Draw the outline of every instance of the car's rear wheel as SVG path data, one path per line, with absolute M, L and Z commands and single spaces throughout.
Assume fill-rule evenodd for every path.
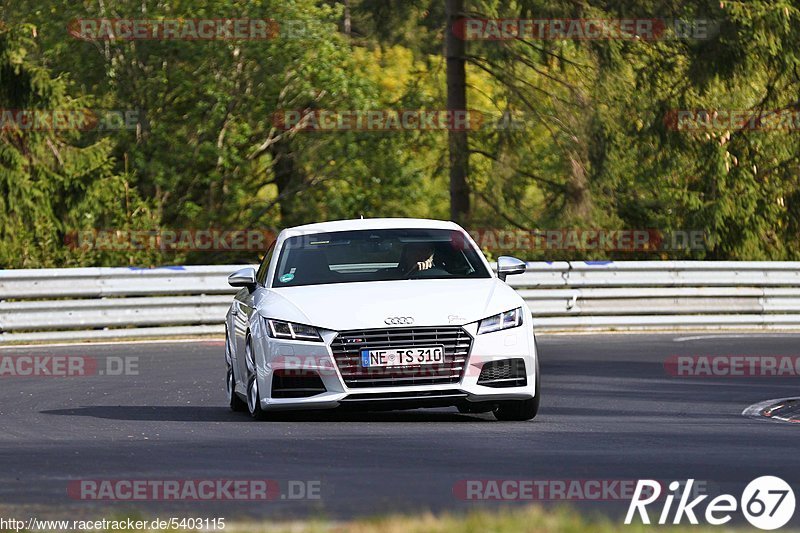
M 241 412 L 246 410 L 247 404 L 238 395 L 235 391 L 235 387 L 236 383 L 233 368 L 233 364 L 228 333 L 226 327 L 225 353 L 225 357 L 227 373 L 226 376 L 226 390 L 230 409 L 235 412 Z
M 232 367 L 228 365 L 227 372 L 226 385 L 229 404 L 231 410 L 235 412 L 243 412 L 247 407 L 246 403 L 241 399 L 235 391 L 235 379 Z

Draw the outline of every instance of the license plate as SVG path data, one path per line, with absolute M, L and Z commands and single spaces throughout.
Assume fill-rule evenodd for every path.
M 361 366 L 366 368 L 371 367 L 384 367 L 407 366 L 438 364 L 444 363 L 444 351 L 443 346 L 429 346 L 427 347 L 405 348 L 389 349 L 361 350 Z

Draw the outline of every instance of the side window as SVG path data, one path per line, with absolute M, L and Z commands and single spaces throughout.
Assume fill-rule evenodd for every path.
M 269 267 L 273 254 L 275 247 L 275 243 L 278 241 L 273 241 L 268 250 L 257 273 L 256 280 L 261 286 L 265 286 L 267 274 Z

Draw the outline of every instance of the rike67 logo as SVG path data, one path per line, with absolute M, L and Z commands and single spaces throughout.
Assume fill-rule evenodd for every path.
M 723 525 L 732 520 L 732 514 L 740 510 L 750 524 L 762 530 L 775 530 L 788 523 L 795 511 L 795 495 L 790 485 L 780 478 L 772 476 L 762 476 L 750 482 L 744 490 L 739 501 L 731 494 L 721 494 L 706 502 L 704 516 L 706 523 L 713 525 Z M 663 525 L 668 522 L 676 495 L 679 500 L 672 519 L 672 524 L 680 524 L 684 517 L 693 525 L 699 524 L 697 517 L 700 512 L 701 505 L 709 495 L 700 495 L 690 501 L 694 479 L 688 479 L 682 491 L 683 484 L 675 480 L 669 484 L 669 492 L 663 500 L 663 506 L 657 523 Z M 630 525 L 637 511 L 643 524 L 651 524 L 647 508 L 661 497 L 662 487 L 660 483 L 653 480 L 639 480 L 625 519 L 625 524 Z

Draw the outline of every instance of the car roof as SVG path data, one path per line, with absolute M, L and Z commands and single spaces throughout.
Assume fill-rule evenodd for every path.
M 340 220 L 310 224 L 284 229 L 288 232 L 297 232 L 306 233 L 382 229 L 439 229 L 462 230 L 455 222 L 429 219 L 405 218 L 369 218 L 363 219 Z

